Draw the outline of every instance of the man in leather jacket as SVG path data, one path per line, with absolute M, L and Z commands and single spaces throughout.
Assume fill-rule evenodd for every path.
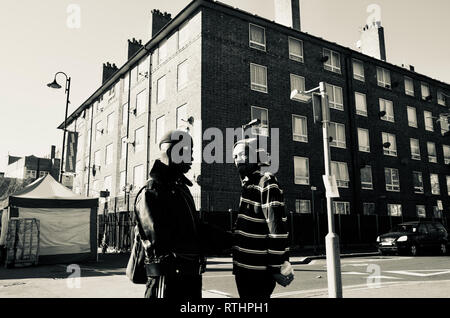
M 221 242 L 223 248 L 231 247 L 231 234 L 212 230 L 210 226 L 201 223 L 189 187 L 193 184 L 183 175 L 190 170 L 192 162 L 192 139 L 187 132 L 174 130 L 167 133 L 163 136 L 159 144 L 161 155 L 160 159 L 156 160 L 150 172 L 150 178 L 147 183 L 147 189 L 139 194 L 136 200 L 135 208 L 138 228 L 145 251 L 145 263 L 148 278 L 145 295 L 146 298 L 189 299 L 200 299 L 202 295 L 202 279 L 201 274 L 205 271 L 206 259 L 204 254 L 206 249 L 205 242 L 216 241 Z

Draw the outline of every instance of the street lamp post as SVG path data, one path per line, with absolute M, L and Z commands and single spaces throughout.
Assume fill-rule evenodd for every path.
M 48 87 L 56 89 L 60 89 L 61 85 L 58 84 L 56 80 L 56 76 L 59 74 L 63 74 L 65 76 L 66 80 L 66 87 L 65 85 L 66 100 L 65 117 L 64 124 L 63 139 L 62 150 L 61 158 L 60 171 L 60 176 L 59 181 L 62 182 L 62 178 L 64 171 L 64 161 L 65 147 L 67 118 L 68 112 L 68 106 L 70 102 L 69 98 L 70 90 L 70 86 L 71 78 L 67 76 L 64 72 L 57 72 L 54 77 L 54 81 L 51 83 L 47 84 Z
M 326 246 L 327 274 L 329 298 L 342 298 L 342 290 L 341 271 L 339 245 L 339 238 L 335 231 L 333 210 L 331 193 L 327 191 L 326 192 L 328 227 L 328 233 L 325 238 Z M 328 94 L 327 94 L 325 82 L 320 82 L 318 87 L 306 92 L 299 92 L 295 90 L 291 92 L 291 99 L 295 98 L 303 102 L 310 102 L 312 98 L 312 93 L 317 90 L 320 92 L 323 141 L 325 170 L 325 178 L 329 179 L 331 176 L 331 170 L 329 130 L 329 126 L 330 120 Z

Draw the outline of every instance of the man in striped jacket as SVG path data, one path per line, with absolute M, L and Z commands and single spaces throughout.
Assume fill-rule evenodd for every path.
M 255 139 L 245 139 L 236 143 L 233 153 L 234 160 L 239 172 L 242 184 L 239 212 L 235 226 L 235 244 L 233 248 L 233 272 L 240 297 L 245 298 L 255 297 L 260 298 L 270 298 L 277 282 L 283 286 L 287 286 L 293 279 L 293 271 L 289 263 L 288 246 L 288 238 L 283 193 L 274 175 L 270 173 L 261 173 L 254 144 Z

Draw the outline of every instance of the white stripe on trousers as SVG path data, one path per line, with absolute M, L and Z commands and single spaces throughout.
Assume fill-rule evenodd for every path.
M 165 276 L 161 276 L 160 278 L 159 276 L 158 289 L 157 294 L 157 298 L 164 298 L 164 291 L 165 283 L 164 285 Z

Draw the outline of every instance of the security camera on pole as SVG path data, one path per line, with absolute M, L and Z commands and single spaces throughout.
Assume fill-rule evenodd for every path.
M 314 123 L 318 122 L 322 122 L 324 154 L 325 172 L 323 178 L 326 191 L 328 227 L 329 231 L 325 239 L 326 245 L 327 275 L 329 298 L 342 298 L 342 287 L 339 242 L 339 238 L 335 231 L 332 199 L 339 196 L 335 178 L 331 173 L 329 126 L 330 120 L 330 112 L 327 92 L 325 82 L 320 82 L 318 87 L 305 92 L 292 91 L 291 95 L 291 99 L 295 99 L 305 103 L 313 102 Z M 314 93 L 319 90 L 320 94 Z

